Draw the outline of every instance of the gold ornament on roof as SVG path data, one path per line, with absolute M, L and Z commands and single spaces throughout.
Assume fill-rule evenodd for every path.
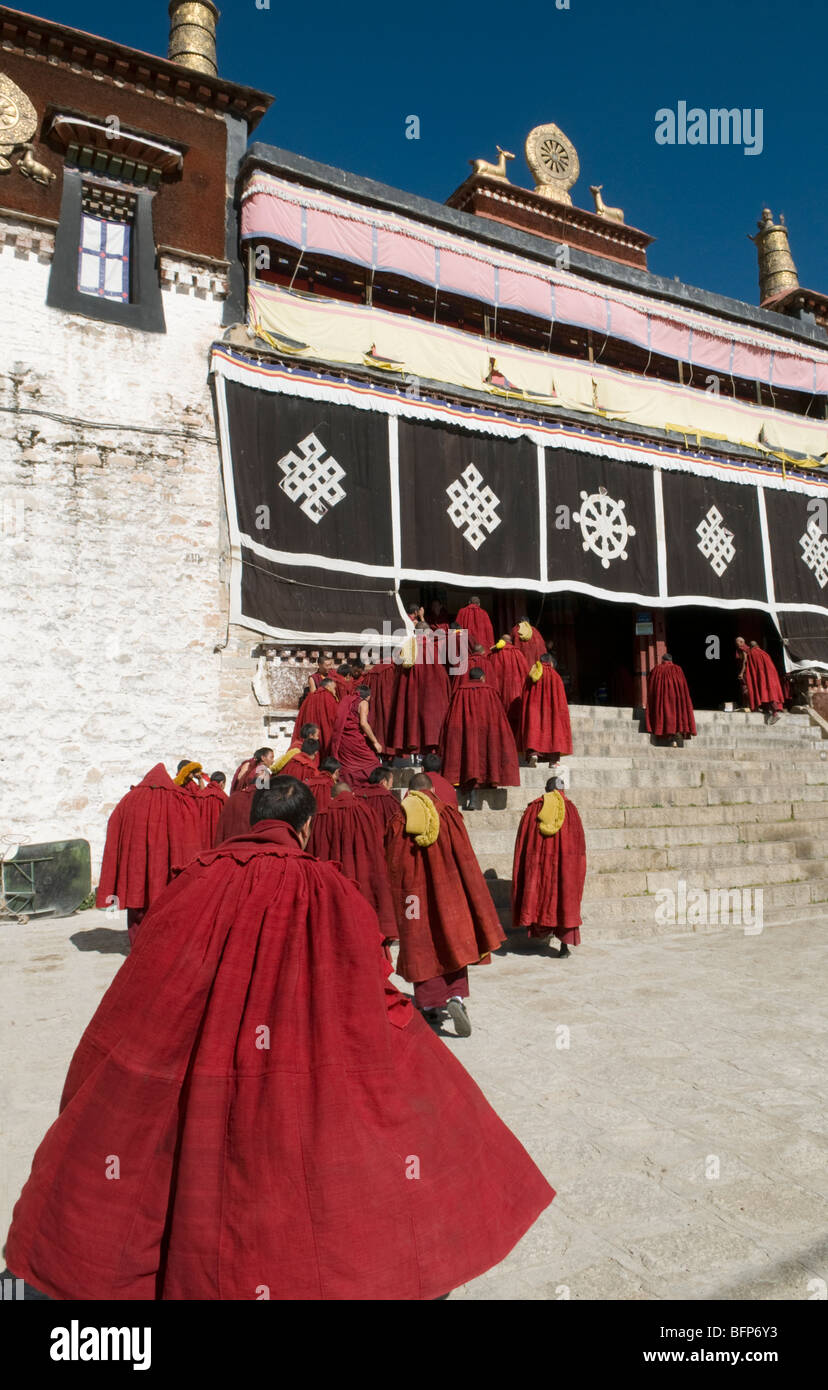
M 550 123 L 533 128 L 527 137 L 525 145 L 526 160 L 535 179 L 535 190 L 538 194 L 571 206 L 572 202 L 569 191 L 579 178 L 580 168 L 578 156 L 573 144 L 556 124 Z
M 494 164 L 482 159 L 469 160 L 475 175 L 483 175 L 509 182 L 506 172 L 506 161 L 515 159 L 515 155 L 496 145 L 499 157 L 498 161 Z
M 596 215 L 623 224 L 625 219 L 623 210 L 615 207 L 608 207 L 604 202 L 602 195 L 602 191 L 603 185 L 589 186 L 594 199 Z
M 37 129 L 37 116 L 34 106 L 26 95 L 6 74 L 0 73 L 0 172 L 8 172 L 12 166 L 8 157 L 17 147 L 27 145 Z

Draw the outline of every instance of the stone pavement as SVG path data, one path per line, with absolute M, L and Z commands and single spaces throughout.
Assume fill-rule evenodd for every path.
M 559 1197 L 499 1268 L 453 1293 L 451 1299 L 812 1299 L 828 1277 L 825 1236 L 828 1213 L 828 1122 L 825 1109 L 827 1023 L 824 1001 L 826 921 L 745 935 L 736 928 L 713 934 L 585 943 L 564 963 L 516 938 L 506 953 L 472 972 L 471 1039 L 444 1037 L 556 1187 Z M 0 1240 L 35 1147 L 53 1118 L 70 1054 L 122 957 L 127 935 L 102 912 L 87 912 L 67 920 L 0 926 L 3 1187 L 0 1196 Z

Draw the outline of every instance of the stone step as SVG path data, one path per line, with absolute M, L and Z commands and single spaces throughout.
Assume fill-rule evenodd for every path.
M 726 931 L 734 931 L 745 935 L 745 926 L 737 923 L 717 926 L 658 924 L 652 916 L 647 920 L 620 922 L 601 918 L 583 924 L 583 945 L 593 942 L 621 942 L 652 937 L 687 935 L 710 935 Z M 769 907 L 763 902 L 762 913 L 762 931 L 798 924 L 824 925 L 824 907 L 819 904 L 783 907 Z M 510 950 L 520 950 L 524 941 L 527 951 L 536 950 L 536 946 L 531 945 L 523 929 L 512 929 L 509 910 L 501 910 L 498 915 L 508 935 Z
M 764 906 L 781 908 L 828 902 L 828 874 L 823 864 L 823 877 L 782 880 L 768 883 L 734 882 L 722 883 L 720 874 L 712 876 L 716 881 L 706 885 L 699 881 L 702 876 L 695 872 L 683 880 L 689 890 L 696 888 L 713 888 L 718 891 L 745 888 L 750 889 L 762 887 Z M 585 922 L 608 916 L 626 922 L 651 919 L 662 901 L 654 892 L 629 893 L 614 895 L 593 895 L 588 875 L 582 909 Z M 509 907 L 511 899 L 511 877 L 487 877 L 487 885 L 497 908 Z M 670 892 L 677 893 L 680 874 L 667 875 Z
M 824 743 L 799 740 L 783 742 L 722 736 L 689 742 L 679 749 L 651 744 L 647 738 L 604 739 L 590 732 L 577 735 L 573 731 L 573 756 L 606 758 L 627 757 L 656 766 L 672 760 L 678 762 L 703 761 L 709 764 L 712 757 L 724 754 L 738 761 L 753 761 L 766 758 L 776 762 L 790 756 L 804 765 L 815 759 L 828 760 L 828 752 Z
M 695 710 L 696 727 L 726 724 L 737 728 L 768 729 L 769 733 L 784 728 L 789 731 L 800 730 L 813 730 L 814 726 L 809 715 L 784 712 L 777 724 L 768 728 L 761 712 L 743 713 L 735 710 L 730 712 L 719 710 Z M 641 716 L 635 714 L 631 707 L 569 704 L 571 723 L 610 724 L 629 724 L 639 728 L 642 722 Z
M 828 858 L 828 849 L 821 838 L 804 838 L 800 827 L 800 838 L 775 837 L 764 841 L 743 842 L 732 839 L 724 843 L 703 842 L 688 838 L 699 830 L 685 828 L 676 842 L 657 836 L 659 842 L 647 841 L 641 836 L 638 844 L 630 845 L 624 839 L 633 832 L 624 830 L 615 833 L 620 837 L 615 843 L 601 847 L 593 843 L 593 837 L 587 831 L 587 853 L 590 872 L 637 867 L 651 869 L 662 867 L 668 869 L 681 865 L 771 862 L 796 859 Z M 513 849 L 514 837 L 510 826 L 501 830 L 470 830 L 470 842 L 481 863 L 485 857 L 501 856 Z M 604 836 L 611 832 L 599 831 L 595 835 Z
M 719 826 L 767 826 L 769 837 L 774 826 L 786 827 L 786 833 L 806 835 L 808 823 L 815 823 L 819 830 L 828 815 L 828 800 L 800 802 L 769 800 L 759 803 L 747 801 L 730 804 L 705 804 L 703 792 L 695 804 L 626 806 L 622 804 L 607 804 L 597 792 L 581 793 L 574 800 L 587 830 L 628 828 L 643 832 L 656 828 L 707 828 Z M 502 830 L 505 824 L 516 828 L 526 806 L 532 798 L 528 794 L 521 802 L 502 809 L 484 809 L 463 814 L 467 828 Z M 765 838 L 757 833 L 745 838 Z M 828 836 L 828 825 L 823 831 Z

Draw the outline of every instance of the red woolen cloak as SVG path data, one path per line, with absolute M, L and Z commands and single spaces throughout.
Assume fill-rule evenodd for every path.
M 429 772 L 428 775 L 432 783 L 434 793 L 438 800 L 445 802 L 454 808 L 458 808 L 458 799 L 456 787 L 441 773 Z
M 544 801 L 541 797 L 531 802 L 522 816 L 515 843 L 512 884 L 512 925 L 516 928 L 536 925 L 549 929 L 568 929 L 567 944 L 580 944 L 581 904 L 586 872 L 585 838 L 581 818 L 574 804 L 564 796 L 566 812 L 564 822 L 557 835 L 542 836 L 536 819 Z
M 412 982 L 421 982 L 451 973 L 482 959 L 506 939 L 484 878 L 473 851 L 460 812 L 426 791 L 440 815 L 440 833 L 435 843 L 425 849 L 417 845 L 413 836 L 406 834 L 403 812 L 390 824 L 386 840 L 386 853 L 400 940 L 397 974 Z M 414 906 L 420 915 L 407 916 Z
M 513 645 L 507 645 L 492 652 L 486 680 L 496 691 L 503 705 L 513 733 L 517 739 L 520 727 L 521 698 L 529 669 L 524 654 Z
M 679 735 L 689 737 L 697 734 L 692 702 L 687 682 L 682 669 L 671 662 L 661 662 L 649 672 L 647 684 L 646 723 L 647 730 L 657 736 Z
M 384 752 L 388 746 L 388 729 L 394 703 L 394 694 L 398 677 L 398 667 L 391 660 L 377 665 L 370 671 L 362 673 L 360 683 L 365 685 L 372 691 L 369 707 L 369 722 Z
M 400 802 L 385 786 L 378 784 L 364 784 L 354 790 L 354 794 L 367 808 L 373 816 L 382 840 L 388 824 L 398 813 Z
M 394 706 L 388 728 L 388 749 L 400 755 L 437 747 L 451 692 L 449 677 L 444 666 L 423 659 L 426 654 L 436 655 L 430 633 L 427 646 L 424 637 L 417 637 L 418 659 L 410 668 L 400 667 L 394 695 Z
M 784 697 L 778 673 L 770 656 L 759 647 L 750 647 L 747 651 L 744 678 L 747 686 L 751 709 L 756 711 L 762 704 L 769 703 L 778 704 L 781 708 L 784 703 Z
M 213 844 L 217 847 L 227 840 L 248 833 L 250 829 L 250 819 L 253 797 L 257 789 L 255 783 L 251 783 L 230 795 L 226 802 L 216 827 Z
M 544 756 L 557 752 L 561 754 L 572 754 L 571 727 L 567 699 L 562 681 L 550 663 L 542 663 L 543 676 L 535 683 L 527 676 L 522 698 L 520 729 L 518 745 L 522 752 L 529 750 Z
M 342 763 L 342 778 L 352 787 L 366 783 L 372 771 L 380 765 L 380 760 L 364 734 L 359 722 L 359 708 L 363 698 L 357 693 L 350 693 L 341 697 L 330 745 L 332 755 Z M 370 700 L 368 706 L 368 721 L 370 725 Z
M 321 860 L 338 863 L 349 878 L 353 879 L 377 914 L 385 938 L 396 938 L 397 929 L 384 855 L 384 833 L 367 804 L 350 793 L 341 793 L 319 810 L 313 820 L 308 850 Z
M 519 760 L 514 738 L 500 700 L 495 691 L 483 682 L 472 682 L 456 689 L 446 716 L 440 747 L 444 776 L 452 783 L 460 786 L 473 781 L 482 786 L 520 786 Z
M 469 605 L 464 607 L 458 612 L 456 620 L 459 626 L 469 632 L 470 644 L 479 643 L 488 651 L 494 643 L 494 636 L 492 624 L 488 614 L 482 607 L 475 605 Z
M 330 741 L 338 709 L 338 698 L 325 689 L 308 694 L 300 706 L 291 741 L 301 740 L 301 728 L 306 724 L 316 724 L 320 730 L 320 758 L 328 756 Z
M 96 893 L 96 905 L 100 908 L 108 906 L 107 899 L 117 898 L 120 909 L 146 909 L 169 883 L 173 869 L 186 863 L 200 850 L 209 847 L 208 817 L 203 799 L 176 785 L 160 762 L 120 800 L 109 817 L 99 884 Z
M 531 637 L 525 641 L 519 637 L 519 625 L 515 625 L 510 632 L 514 646 L 525 658 L 528 670 L 547 650 L 545 640 L 536 628 L 531 627 Z
M 6 1254 L 14 1273 L 58 1300 L 257 1300 L 266 1288 L 271 1300 L 430 1300 L 478 1276 L 505 1257 L 555 1194 L 452 1053 L 390 983 L 374 912 L 338 868 L 304 855 L 293 831 L 281 822 L 262 822 L 244 838 L 198 856 L 146 917 L 135 946 L 106 993 L 71 1062 L 58 1117 L 35 1154 L 31 1175 L 15 1208 Z M 107 1155 L 120 1157 L 120 1179 L 106 1180 Z M 411 1180 L 411 1155 L 417 1156 L 420 1180 Z

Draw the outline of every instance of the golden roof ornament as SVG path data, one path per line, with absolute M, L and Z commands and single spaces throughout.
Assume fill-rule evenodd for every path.
M 767 207 L 762 210 L 762 216 L 757 225 L 757 233 L 749 238 L 757 245 L 759 265 L 760 305 L 786 290 L 799 288 L 799 278 L 790 250 L 784 215 L 780 215 L 779 224 L 775 226 L 771 210 Z
M 595 212 L 598 216 L 624 224 L 624 213 L 622 209 L 615 207 L 608 207 L 604 202 L 602 195 L 603 184 L 602 185 L 590 186 L 590 191 L 593 196 L 595 204 Z
M 556 124 L 550 123 L 536 127 L 528 134 L 525 145 L 525 157 L 535 180 L 535 193 L 570 206 L 572 202 L 569 191 L 579 177 L 580 165 L 574 145 Z
M 37 128 L 37 116 L 34 106 L 26 95 L 7 75 L 0 73 L 0 172 L 7 172 L 13 167 L 8 157 L 17 147 L 28 145 Z
M 170 32 L 168 58 L 195 71 L 214 77 L 218 76 L 216 42 L 216 31 L 220 13 L 212 0 L 169 0 Z
M 468 161 L 472 166 L 474 175 L 484 175 L 488 177 L 501 179 L 502 181 L 509 182 L 506 170 L 506 161 L 515 159 L 515 155 L 496 145 L 499 157 L 497 163 L 493 164 L 482 158 Z

